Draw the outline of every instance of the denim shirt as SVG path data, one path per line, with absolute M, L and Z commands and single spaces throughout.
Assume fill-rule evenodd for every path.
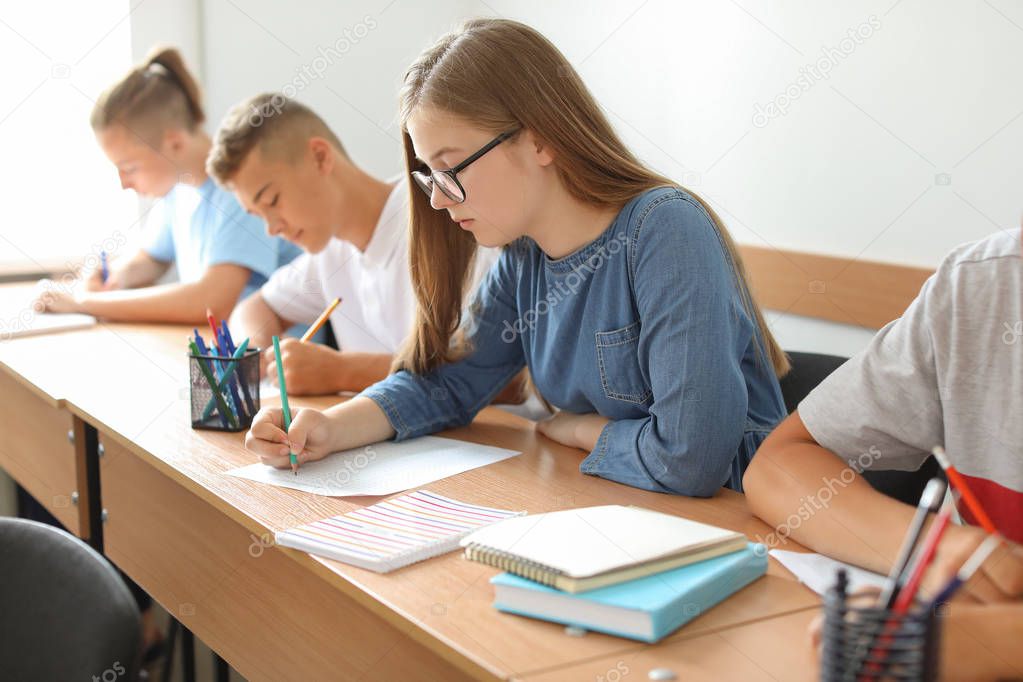
M 608 229 L 590 244 L 559 260 L 549 259 L 533 241 L 525 237 L 507 246 L 476 294 L 467 328 L 472 351 L 461 359 L 422 376 L 399 371 L 364 391 L 386 414 L 399 440 L 469 423 L 525 365 L 540 392 L 555 408 L 574 413 L 596 413 L 610 419 L 594 448 L 581 463 L 580 471 L 644 489 L 695 496 L 710 496 L 724 484 L 741 491 L 741 476 L 763 438 L 786 415 L 780 389 L 754 321 L 743 307 L 727 248 L 706 209 L 681 189 L 664 187 L 647 191 L 625 205 Z

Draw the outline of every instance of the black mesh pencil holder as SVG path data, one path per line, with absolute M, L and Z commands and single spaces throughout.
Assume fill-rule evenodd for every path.
M 248 429 L 260 405 L 259 395 L 260 373 L 260 354 L 258 349 L 249 349 L 242 357 L 235 359 L 229 356 L 211 355 L 189 355 L 191 421 L 192 428 L 235 432 Z
M 820 679 L 824 681 L 889 680 L 923 681 L 935 680 L 938 676 L 939 620 L 932 609 L 915 608 L 904 614 L 899 615 L 890 610 L 876 607 L 850 605 L 842 589 L 834 587 L 825 595 L 825 615 L 822 636 Z

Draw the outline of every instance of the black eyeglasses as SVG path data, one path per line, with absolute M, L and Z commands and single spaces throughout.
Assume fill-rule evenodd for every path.
M 515 130 L 500 134 L 476 152 L 451 169 L 434 171 L 427 173 L 420 171 L 412 171 L 411 175 L 416 184 L 431 198 L 435 184 L 445 196 L 457 203 L 463 203 L 467 195 L 456 175 L 492 149 L 519 131 Z

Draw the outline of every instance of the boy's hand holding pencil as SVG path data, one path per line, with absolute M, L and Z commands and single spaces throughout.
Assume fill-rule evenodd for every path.
M 983 562 L 980 567 L 959 591 L 958 596 L 967 601 L 990 603 L 1018 600 L 1023 598 L 1023 547 L 1003 539 Z M 958 571 L 988 536 L 981 528 L 967 526 L 953 526 L 939 547 L 932 569 L 925 581 L 923 590 L 928 597 L 937 594 L 947 581 L 953 578 Z
M 290 395 L 319 395 L 336 392 L 336 387 L 340 382 L 335 375 L 342 366 L 344 361 L 342 353 L 325 345 L 309 342 L 303 342 L 295 338 L 285 338 L 280 340 L 281 353 L 285 370 L 285 379 Z M 274 385 L 278 385 L 276 358 L 272 347 L 264 350 L 262 355 L 263 373 Z
M 287 338 L 275 343 L 274 347 L 265 350 L 261 359 L 263 372 L 278 387 L 283 379 L 292 395 L 314 395 L 336 392 L 336 387 L 342 382 L 335 376 L 342 363 L 342 354 L 332 348 L 311 342 L 312 338 L 327 322 L 331 313 L 341 304 L 341 298 L 335 298 L 307 330 L 300 339 Z M 279 375 L 278 366 L 282 364 L 285 368 L 282 379 L 278 379 Z

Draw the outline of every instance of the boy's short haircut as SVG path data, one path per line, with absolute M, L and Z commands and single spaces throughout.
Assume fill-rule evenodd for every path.
M 321 137 L 331 143 L 342 155 L 346 155 L 343 145 L 322 119 L 308 107 L 279 93 L 263 93 L 235 105 L 225 116 L 216 133 L 206 164 L 207 171 L 219 184 L 225 184 L 233 178 L 252 150 L 258 146 L 264 157 L 271 160 L 294 161 L 302 155 L 310 138 Z

